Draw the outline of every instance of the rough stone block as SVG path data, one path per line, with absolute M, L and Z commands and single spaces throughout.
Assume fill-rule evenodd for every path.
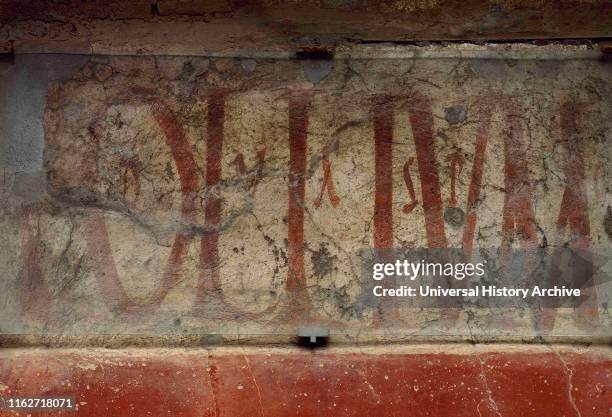
M 1 0 L 0 5 L 0 21 L 9 22 L 20 20 L 51 21 L 69 21 L 76 18 L 105 19 L 145 18 L 150 16 L 150 0 L 135 0 L 125 1 L 117 0 L 93 1 L 71 0 L 64 1 L 44 0 L 27 1 L 13 0 Z
M 211 13 L 218 13 L 231 12 L 232 10 L 230 3 L 226 0 L 162 0 L 157 2 L 157 9 L 160 15 L 199 15 Z

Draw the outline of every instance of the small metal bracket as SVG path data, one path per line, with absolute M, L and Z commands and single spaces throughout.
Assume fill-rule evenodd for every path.
M 313 326 L 307 326 L 298 328 L 298 336 L 301 342 L 306 342 L 310 345 L 324 345 L 329 337 L 329 330 L 325 328 Z

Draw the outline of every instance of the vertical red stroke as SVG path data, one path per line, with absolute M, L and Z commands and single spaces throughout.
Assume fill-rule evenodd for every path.
M 250 182 L 249 187 L 254 194 L 259 183 L 263 178 L 264 169 L 265 163 L 266 149 L 265 147 L 260 149 L 256 151 L 257 157 L 257 174 L 255 178 Z
M 198 291 L 198 301 L 202 301 L 208 290 L 218 291 L 220 287 L 219 262 L 219 254 L 218 245 L 222 211 L 222 203 L 216 187 L 222 178 L 222 159 L 225 113 L 225 99 L 226 93 L 222 91 L 212 91 L 208 97 L 206 152 L 206 174 L 205 233 L 201 241 L 201 263 L 203 270 Z
M 561 143 L 567 153 L 562 167 L 566 182 L 556 226 L 559 233 L 563 233 L 569 225 L 570 237 L 569 246 L 581 249 L 588 249 L 590 245 L 590 224 L 586 191 L 583 146 L 583 138 L 579 134 L 578 118 L 581 112 L 574 102 L 566 102 L 561 107 L 561 129 L 563 137 Z
M 393 248 L 393 243 L 392 193 L 393 189 L 392 160 L 392 149 L 394 118 L 393 99 L 388 96 L 381 96 L 376 98 L 373 109 L 374 123 L 375 180 L 375 195 L 373 224 L 374 228 L 374 246 L 376 249 Z
M 504 156 L 505 160 L 504 168 L 505 180 L 505 195 L 503 211 L 503 221 L 502 232 L 503 236 L 502 249 L 509 250 L 514 239 L 519 238 L 520 247 L 528 249 L 537 247 L 537 231 L 533 203 L 533 185 L 530 180 L 528 171 L 526 150 L 524 125 L 520 107 L 508 99 L 503 99 L 502 102 L 505 106 Z
M 466 223 L 463 235 L 463 247 L 466 254 L 471 254 L 472 250 L 477 216 L 477 207 L 480 196 L 486 150 L 491 122 L 493 107 L 493 103 L 486 99 L 479 108 L 481 120 L 477 132 L 471 179 L 468 192 L 466 215 Z
M 372 110 L 374 129 L 374 154 L 375 184 L 373 225 L 375 254 L 379 261 L 391 261 L 391 254 L 383 249 L 393 249 L 394 239 L 393 216 L 393 150 L 394 128 L 394 110 L 395 102 L 393 96 L 381 95 L 374 98 Z M 393 303 L 380 303 L 375 313 L 374 324 L 378 326 L 388 319 L 397 319 L 398 311 Z M 393 285 L 390 280 L 384 282 L 385 287 Z
M 456 207 L 457 203 L 456 192 L 456 182 L 462 171 L 465 161 L 463 157 L 459 152 L 455 152 L 446 159 L 449 161 L 449 166 L 451 174 L 451 192 L 449 204 L 450 207 Z
M 289 162 L 288 195 L 288 272 L 287 289 L 295 295 L 305 295 L 306 283 L 304 260 L 304 219 L 305 185 L 307 147 L 308 113 L 311 96 L 306 92 L 295 91 L 290 94 L 288 114 L 289 122 Z
M 447 240 L 445 234 L 441 193 L 438 170 L 436 163 L 436 154 L 433 133 L 433 118 L 430 98 L 417 93 L 411 100 L 409 112 L 416 150 L 418 167 L 420 176 L 427 239 L 429 248 L 447 248 Z
M 403 213 L 407 214 L 411 213 L 418 203 L 418 199 L 416 198 L 416 194 L 414 189 L 414 185 L 411 177 L 410 170 L 410 166 L 414 163 L 414 158 L 410 157 L 405 163 L 403 167 L 403 173 L 404 181 L 408 190 L 409 195 L 411 199 L 411 201 L 403 206 Z

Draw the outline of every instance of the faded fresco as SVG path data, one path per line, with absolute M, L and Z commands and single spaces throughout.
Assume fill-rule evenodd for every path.
M 610 131 L 612 74 L 604 63 L 576 60 L 437 59 L 255 60 L 172 57 L 90 57 L 62 76 L 45 82 L 41 116 L 43 151 L 40 173 L 24 192 L 18 169 L 4 169 L 0 231 L 5 237 L 0 252 L 3 275 L 0 296 L 0 329 L 3 333 L 64 334 L 156 334 L 217 333 L 225 335 L 294 334 L 297 325 L 315 324 L 352 337 L 428 335 L 469 337 L 609 335 L 611 324 L 608 306 L 594 290 L 580 308 L 544 311 L 498 310 L 409 309 L 390 305 L 366 309 L 360 304 L 363 249 L 409 248 L 526 249 L 563 247 L 608 252 L 612 246 Z

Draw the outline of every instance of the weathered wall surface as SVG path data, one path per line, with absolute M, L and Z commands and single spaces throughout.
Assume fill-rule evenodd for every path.
M 397 247 L 525 248 L 566 247 L 608 252 L 612 244 L 610 178 L 610 65 L 593 59 L 571 59 L 576 49 L 556 47 L 556 60 L 450 58 L 297 60 L 94 56 L 90 57 L 18 56 L 15 63 L 2 65 L 2 180 L 2 204 L 0 257 L 3 267 L 0 329 L 5 333 L 44 335 L 162 335 L 215 334 L 223 336 L 294 335 L 297 325 L 316 324 L 348 337 L 400 339 L 409 335 L 491 339 L 543 335 L 596 340 L 609 336 L 611 329 L 606 290 L 595 294 L 579 308 L 547 312 L 524 310 L 423 310 L 364 304 L 360 279 L 363 249 Z M 415 48 L 411 54 L 427 53 L 427 48 Z

